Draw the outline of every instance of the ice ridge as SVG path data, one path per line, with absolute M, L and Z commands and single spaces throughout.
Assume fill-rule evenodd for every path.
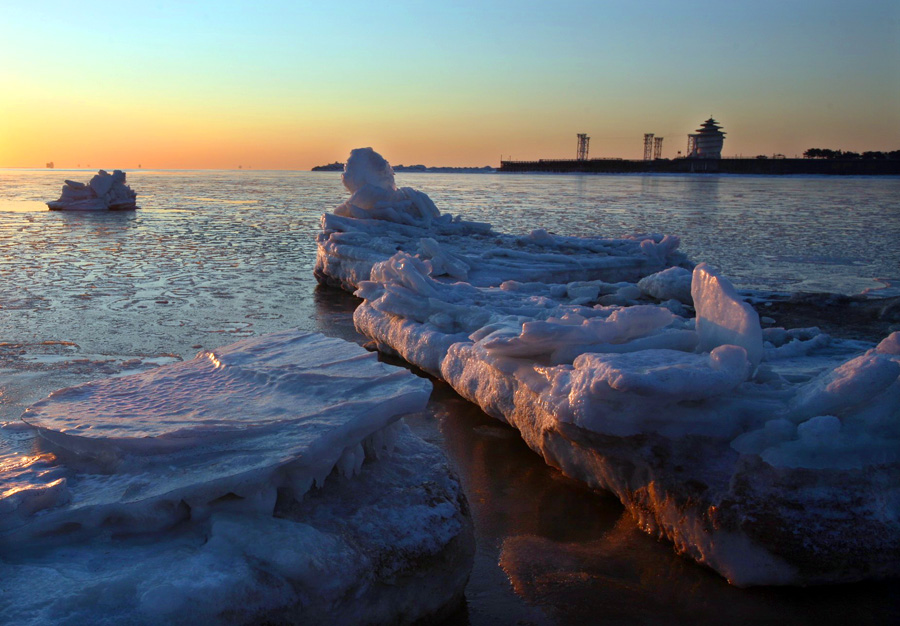
M 619 241 L 557 237 L 541 230 L 519 239 L 465 226 L 466 222 L 413 216 L 394 222 L 382 204 L 373 215 L 367 208 L 342 217 L 323 216 L 316 273 L 320 281 L 353 290 L 363 301 L 353 314 L 356 327 L 382 351 L 395 354 L 449 383 L 458 393 L 519 430 L 525 441 L 551 465 L 593 486 L 615 492 L 647 531 L 673 541 L 677 550 L 718 571 L 736 585 L 840 582 L 900 575 L 900 335 L 895 332 L 875 347 L 836 339 L 813 329 L 763 329 L 758 315 L 722 273 L 705 263 L 692 267 L 676 250 L 677 238 L 658 236 Z M 348 162 L 345 178 L 361 178 L 353 169 L 366 161 Z M 397 204 L 388 185 L 383 202 Z

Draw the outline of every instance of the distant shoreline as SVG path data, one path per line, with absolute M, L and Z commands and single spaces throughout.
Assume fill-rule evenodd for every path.
M 533 172 L 556 173 L 705 173 L 775 175 L 807 174 L 818 175 L 900 175 L 900 160 L 895 159 L 875 160 L 847 159 L 771 158 L 739 158 L 705 159 L 683 158 L 679 159 L 632 160 L 614 159 L 517 161 L 501 161 L 499 172 L 529 173 Z
M 438 173 L 492 173 L 498 170 L 492 166 L 474 167 L 432 167 L 421 165 L 416 165 L 408 166 L 402 165 L 392 166 L 394 172 L 404 173 L 415 172 Z M 322 165 L 311 168 L 311 171 L 317 172 L 326 171 L 344 171 L 344 163 L 336 162 L 326 165 Z

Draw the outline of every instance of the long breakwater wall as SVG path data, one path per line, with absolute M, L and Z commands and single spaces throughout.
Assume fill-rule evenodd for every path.
M 840 175 L 900 175 L 900 160 L 893 159 L 877 160 L 846 159 L 739 158 L 707 159 L 684 158 L 680 159 L 632 160 L 614 159 L 513 161 L 501 161 L 500 172 L 593 173 L 715 173 L 777 175 L 801 174 Z

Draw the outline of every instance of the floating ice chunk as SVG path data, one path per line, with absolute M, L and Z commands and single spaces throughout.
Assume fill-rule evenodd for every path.
M 262 623 L 288 615 L 305 623 L 420 620 L 460 600 L 475 551 L 462 493 L 441 452 L 412 435 L 400 420 L 403 413 L 424 408 L 432 384 L 403 369 L 380 363 L 375 356 L 352 343 L 286 330 L 199 354 L 195 359 L 127 377 L 98 381 L 61 391 L 34 405 L 24 416 L 30 427 L 15 436 L 32 435 L 31 446 L 46 450 L 38 457 L 22 456 L 19 445 L 8 445 L 0 428 L 0 578 L 14 602 L 0 604 L 1 623 Z
M 705 263 L 700 263 L 693 271 L 691 292 L 696 312 L 696 329 L 699 335 L 699 350 L 710 351 L 718 346 L 731 344 L 743 347 L 754 370 L 757 368 L 763 357 L 762 331 L 757 313 L 750 305 L 742 301 L 730 282 Z
M 638 281 L 637 285 L 643 293 L 662 301 L 674 299 L 684 304 L 693 304 L 691 292 L 692 278 L 692 272 L 682 267 L 672 267 L 645 277 Z
M 278 516 L 215 511 L 202 523 L 186 519 L 176 531 L 80 542 L 67 535 L 61 546 L 24 545 L 0 559 L 0 575 L 6 596 L 16 601 L 0 602 L 0 623 L 30 626 L 52 623 L 242 624 L 279 622 L 286 614 L 299 623 L 389 623 L 427 618 L 461 600 L 474 552 L 470 521 L 460 513 L 464 496 L 440 451 L 411 434 L 403 422 L 394 437 L 395 453 L 367 464 L 353 480 L 331 475 L 322 488 L 301 501 L 279 501 Z
M 900 331 L 895 331 L 880 342 L 875 349 L 876 353 L 900 356 Z
M 88 520 L 110 506 L 167 512 L 155 518 L 163 526 L 180 518 L 179 501 L 198 511 L 205 511 L 221 498 L 235 493 L 244 510 L 273 504 L 280 474 L 291 474 L 291 485 L 319 483 L 335 468 L 353 473 L 359 468 L 359 446 L 374 433 L 382 430 L 404 413 L 422 409 L 430 391 L 430 382 L 383 363 L 354 344 L 292 330 L 249 339 L 198 355 L 195 359 L 124 377 L 101 380 L 58 391 L 29 408 L 23 417 L 56 452 L 80 458 L 80 466 L 92 468 L 99 475 L 68 480 L 68 489 L 79 491 L 71 506 L 49 510 L 22 529 L 29 535 Z M 53 473 L 36 478 L 35 489 L 57 478 Z M 6 517 L 0 516 L 0 526 L 15 525 Z
M 115 170 L 112 175 L 101 169 L 87 185 L 82 183 L 66 180 L 60 199 L 46 203 L 51 210 L 123 210 L 136 208 L 136 194 L 130 187 L 125 184 L 126 176 L 122 170 Z
M 94 446 L 116 452 L 151 452 L 156 449 L 171 450 L 238 437 L 243 438 L 257 430 L 293 422 L 296 429 L 310 429 L 309 423 L 316 422 L 309 439 L 326 434 L 330 423 L 333 428 L 347 428 L 345 421 L 353 419 L 353 412 L 332 409 L 337 389 L 358 404 L 369 401 L 368 419 L 377 420 L 378 404 L 384 402 L 385 392 L 395 394 L 393 407 L 379 409 L 383 414 L 416 410 L 428 386 L 398 375 L 402 372 L 375 362 L 355 345 L 292 331 L 286 331 L 245 340 L 213 351 L 202 352 L 194 359 L 126 377 L 102 380 L 59 391 L 28 409 L 22 419 L 43 431 L 44 437 L 86 452 Z M 330 418 L 315 417 L 326 413 Z
M 565 237 L 538 230 L 527 236 L 500 235 L 492 231 L 489 224 L 465 221 L 439 210 L 425 193 L 408 187 L 397 189 L 389 163 L 369 148 L 354 150 L 347 162 L 343 176 L 344 184 L 352 196 L 322 219 L 322 232 L 317 238 L 317 259 L 314 274 L 319 281 L 352 291 L 369 278 L 372 266 L 398 252 L 419 253 L 424 260 L 431 259 L 432 276 L 467 280 L 476 286 L 496 286 L 507 280 L 555 282 L 636 280 L 671 265 L 688 264 L 685 256 L 677 250 L 679 243 L 678 237 L 653 234 L 621 239 Z M 633 285 L 617 295 L 616 303 L 626 304 L 642 295 Z
M 796 419 L 807 418 L 818 415 L 831 414 L 839 415 L 844 411 L 869 402 L 887 389 L 890 385 L 899 386 L 900 363 L 887 355 L 872 351 L 849 361 L 832 370 L 822 374 L 799 389 L 792 402 L 792 413 Z

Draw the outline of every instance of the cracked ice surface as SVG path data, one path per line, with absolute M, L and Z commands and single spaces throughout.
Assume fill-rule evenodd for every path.
M 352 620 L 364 614 L 379 622 L 394 622 L 398 615 L 428 615 L 460 597 L 471 563 L 471 532 L 458 484 L 438 450 L 412 436 L 399 417 L 423 409 L 432 385 L 402 369 L 383 364 L 354 344 L 296 331 L 285 331 L 250 339 L 136 375 L 98 381 L 62 390 L 30 407 L 21 421 L 4 426 L 0 465 L 4 488 L 0 496 L 0 575 L 16 603 L 0 603 L 1 621 L 41 623 L 69 616 L 70 623 L 93 623 L 102 618 L 152 623 L 220 620 L 237 622 L 289 614 L 314 624 L 336 615 Z M 432 590 L 430 602 L 422 602 L 405 584 L 414 579 Z M 387 578 L 394 582 L 387 601 L 374 592 Z M 115 587 L 117 592 L 96 605 L 93 594 Z
M 878 344 L 834 339 L 814 329 L 761 329 L 758 316 L 723 275 L 703 263 L 692 271 L 672 267 L 643 278 L 616 276 L 554 280 L 523 256 L 513 271 L 494 266 L 489 280 L 474 276 L 466 245 L 446 240 L 436 250 L 424 237 L 418 251 L 397 244 L 395 216 L 385 212 L 370 220 L 352 204 L 357 191 L 338 213 L 352 213 L 351 223 L 364 223 L 369 232 L 353 241 L 386 243 L 380 253 L 392 255 L 361 272 L 347 274 L 327 215 L 319 241 L 318 273 L 337 269 L 326 282 L 358 286 L 356 294 L 364 300 L 353 316 L 358 330 L 372 338 L 379 349 L 397 355 L 448 382 L 456 391 L 492 415 L 518 428 L 526 442 L 552 465 L 589 484 L 615 492 L 646 531 L 673 541 L 677 550 L 709 566 L 738 585 L 821 583 L 893 576 L 900 573 L 900 357 L 897 332 Z

